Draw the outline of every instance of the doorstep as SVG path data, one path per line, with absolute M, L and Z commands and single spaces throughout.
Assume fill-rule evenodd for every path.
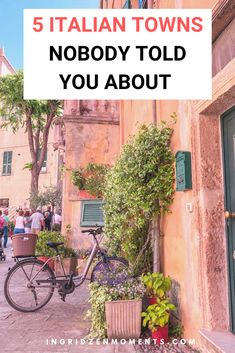
M 208 349 L 208 352 L 213 353 L 234 353 L 235 351 L 235 335 L 230 332 L 211 331 L 207 329 L 201 329 L 200 332 L 202 338 L 205 345 L 205 348 Z

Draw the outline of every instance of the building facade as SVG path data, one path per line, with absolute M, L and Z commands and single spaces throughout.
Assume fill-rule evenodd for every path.
M 17 208 L 21 207 L 23 208 L 29 206 L 30 187 L 30 180 L 31 176 L 29 170 L 24 168 L 24 166 L 31 161 L 27 134 L 25 132 L 24 128 L 19 129 L 15 134 L 9 129 L 0 128 L 0 209 L 2 208 L 9 207 L 13 211 Z M 59 127 L 55 125 L 51 129 L 49 139 L 47 154 L 47 158 L 44 163 L 40 176 L 39 187 L 42 191 L 44 186 L 56 186 L 58 181 L 59 175 L 58 163 L 60 151 L 55 151 L 54 142 L 58 140 L 58 131 Z M 14 74 L 16 72 L 5 55 L 3 49 L 0 49 L 0 75 Z M 4 117 L 1 118 L 3 121 Z
M 120 144 L 119 141 L 120 130 L 119 123 L 119 101 L 104 101 L 88 100 L 78 101 L 66 101 L 64 105 L 64 114 L 63 119 L 65 126 L 65 138 L 66 146 L 64 162 L 65 164 L 65 170 L 63 190 L 63 230 L 68 236 L 71 246 L 78 248 L 90 246 L 88 235 L 81 234 L 83 209 L 87 202 L 94 206 L 89 212 L 95 212 L 94 208 L 101 200 L 96 200 L 97 204 L 95 204 L 95 200 L 83 195 L 79 194 L 78 189 L 71 183 L 71 171 L 79 167 L 84 167 L 89 163 L 99 163 L 108 165 L 112 165 L 119 153 Z
M 184 191 L 176 191 L 170 214 L 163 217 L 161 226 L 163 236 L 161 242 L 161 270 L 172 277 L 174 285 L 173 297 L 179 309 L 179 317 L 184 327 L 184 337 L 195 339 L 197 347 L 204 353 L 225 352 L 232 352 L 235 345 L 235 188 L 234 180 L 235 140 L 235 8 L 233 0 L 203 0 L 123 1 L 119 0 L 109 1 L 104 0 L 100 2 L 101 8 L 136 8 L 140 6 L 144 8 L 210 8 L 213 12 L 213 58 L 212 77 L 213 93 L 212 100 L 192 101 L 121 101 L 115 110 L 119 116 L 119 125 L 108 125 L 110 130 L 102 124 L 102 129 L 106 130 L 105 135 L 101 130 L 99 125 L 80 114 L 77 108 L 82 102 L 67 101 L 68 123 L 66 123 L 66 163 L 73 165 L 83 164 L 93 160 L 104 162 L 106 155 L 110 162 L 115 160 L 115 154 L 119 152 L 119 147 L 126 143 L 131 135 L 135 134 L 137 123 L 158 123 L 169 118 L 173 111 L 178 116 L 172 141 L 172 148 L 175 153 L 180 152 L 191 152 L 192 188 Z M 66 206 L 70 203 L 70 218 L 64 216 L 69 223 L 80 222 L 75 218 L 81 219 L 77 209 L 73 204 L 71 183 L 68 177 L 65 182 L 66 192 L 64 202 Z M 77 245 L 79 226 L 72 237 Z M 90 142 L 93 135 L 96 142 L 91 149 Z M 115 103 L 111 102 L 101 103 L 107 107 Z M 94 106 L 93 100 L 85 104 Z M 107 118 L 112 116 L 107 109 Z M 112 146 L 107 142 L 112 137 Z M 99 100 L 95 105 L 100 105 Z M 104 153 L 105 147 L 108 152 Z

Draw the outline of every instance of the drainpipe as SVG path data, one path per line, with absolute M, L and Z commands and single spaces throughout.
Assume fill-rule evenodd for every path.
M 157 215 L 155 219 L 153 221 L 153 229 L 152 233 L 153 237 L 153 272 L 160 272 L 161 264 L 161 249 L 160 230 L 160 222 L 161 216 L 159 215 Z M 158 101 L 154 100 L 152 102 L 152 120 L 154 125 L 157 125 L 157 110 L 156 106 L 157 102 Z
M 160 272 L 161 265 L 161 258 L 160 254 L 161 254 L 160 234 L 160 215 L 159 215 L 154 219 L 153 224 L 153 251 L 153 272 Z M 157 110 L 156 106 L 157 102 L 158 101 L 154 100 L 152 102 L 152 118 L 153 124 L 157 125 Z M 153 8 L 153 0 L 148 0 L 148 8 L 151 9 Z

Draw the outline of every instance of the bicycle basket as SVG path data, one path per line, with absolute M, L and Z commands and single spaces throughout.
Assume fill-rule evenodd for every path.
M 17 234 L 12 237 L 12 239 L 13 253 L 15 257 L 31 256 L 35 255 L 35 250 L 36 246 L 37 236 L 36 234 Z

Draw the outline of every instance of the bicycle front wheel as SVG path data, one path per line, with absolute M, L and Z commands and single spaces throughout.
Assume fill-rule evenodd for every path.
M 125 259 L 116 257 L 107 257 L 105 261 L 103 260 L 102 260 L 96 264 L 92 272 L 91 277 L 91 282 L 97 282 L 102 285 L 115 285 L 123 283 L 131 276 L 128 273 L 128 263 Z
M 53 295 L 54 289 L 53 283 L 54 283 L 55 276 L 53 272 L 47 265 L 43 267 L 44 263 L 36 259 L 31 259 L 29 260 L 23 260 L 18 263 L 9 271 L 5 281 L 4 287 L 4 291 L 5 297 L 10 306 L 11 306 L 16 310 L 23 312 L 33 312 L 38 310 L 47 304 Z

